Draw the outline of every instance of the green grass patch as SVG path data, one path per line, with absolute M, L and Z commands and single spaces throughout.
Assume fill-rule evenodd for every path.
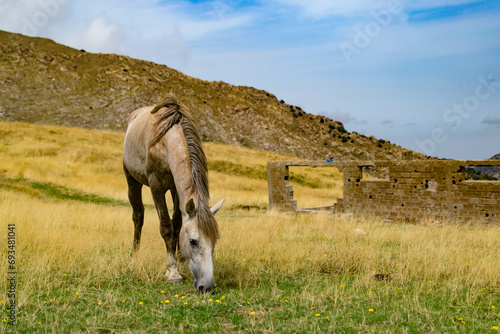
M 129 206 L 128 202 L 84 192 L 48 182 L 30 180 L 22 177 L 11 178 L 0 174 L 0 188 L 22 192 L 37 197 L 44 198 L 52 198 L 62 200 L 69 200 L 95 204 L 106 205 Z
M 304 333 L 309 332 L 362 333 L 494 333 L 493 327 L 499 325 L 500 296 L 491 291 L 466 287 L 439 286 L 439 283 L 394 281 L 390 282 L 362 282 L 355 276 L 304 274 L 293 276 L 282 276 L 263 273 L 259 284 L 252 284 L 243 288 L 235 287 L 233 283 L 220 278 L 218 287 L 211 294 L 197 294 L 192 290 L 190 278 L 185 285 L 170 285 L 160 277 L 147 281 L 140 275 L 130 271 L 116 273 L 116 277 L 105 277 L 96 271 L 85 274 L 65 274 L 55 271 L 50 283 L 33 289 L 25 304 L 20 307 L 15 329 L 20 333 L 37 332 L 78 332 L 101 333 L 132 332 L 164 332 L 168 331 L 197 333 L 216 332 L 283 332 Z M 0 326 L 4 332 L 14 329 L 4 322 Z M 27 284 L 21 273 L 19 285 Z

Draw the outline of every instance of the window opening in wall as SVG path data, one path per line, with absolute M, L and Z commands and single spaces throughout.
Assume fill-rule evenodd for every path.
M 461 166 L 459 172 L 463 173 L 464 180 L 471 181 L 498 181 L 497 177 L 499 173 L 500 166 Z
M 389 167 L 385 166 L 364 165 L 366 166 L 359 166 L 360 170 L 360 175 L 362 179 L 373 180 L 389 180 Z
M 294 198 L 297 202 L 297 209 L 315 208 L 319 209 L 323 207 L 327 208 L 334 205 L 338 198 L 343 198 L 343 174 L 336 167 L 309 167 L 289 166 L 289 183 L 293 188 Z

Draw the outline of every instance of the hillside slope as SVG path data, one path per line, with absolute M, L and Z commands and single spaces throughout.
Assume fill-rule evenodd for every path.
M 490 166 L 486 166 L 482 167 L 477 167 L 477 168 L 480 172 L 489 176 L 500 180 L 500 167 Z M 489 160 L 500 160 L 500 153 L 491 157 Z
M 273 94 L 250 87 L 233 86 L 223 82 L 210 82 L 190 77 L 166 66 L 113 54 L 94 54 L 64 46 L 47 39 L 31 37 L 0 31 L 0 120 L 39 123 L 124 131 L 126 115 L 138 107 L 154 104 L 169 92 L 173 92 L 189 107 L 199 126 L 205 141 L 241 146 L 310 159 L 322 159 L 329 156 L 338 159 L 399 159 L 405 149 L 382 140 L 346 131 L 341 123 L 318 115 L 309 114 L 299 108 L 280 101 Z M 415 157 L 422 158 L 422 154 L 416 153 Z

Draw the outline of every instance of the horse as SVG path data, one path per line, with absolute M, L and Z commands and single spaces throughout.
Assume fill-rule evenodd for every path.
M 213 256 L 215 244 L 219 236 L 219 228 L 214 216 L 223 204 L 224 198 L 211 208 L 208 204 L 209 198 L 208 173 L 206 157 L 202 147 L 202 143 L 193 118 L 186 107 L 171 93 L 154 106 L 142 107 L 132 112 L 127 119 L 127 127 L 124 142 L 123 167 L 128 186 L 128 197 L 133 210 L 132 219 L 135 227 L 131 257 L 138 251 L 144 219 L 144 207 L 142 199 L 142 188 L 144 184 L 150 188 L 160 223 L 160 233 L 165 243 L 167 256 L 166 262 L 167 270 L 165 277 L 171 283 L 183 284 L 183 277 L 179 274 L 176 253 L 180 251 L 180 258 L 185 259 L 194 279 L 193 288 L 201 293 L 211 290 L 215 287 Z M 170 218 L 165 198 L 167 190 L 171 192 L 173 203 L 172 219 Z

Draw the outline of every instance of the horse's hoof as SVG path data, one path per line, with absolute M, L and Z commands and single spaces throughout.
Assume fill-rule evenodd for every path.
M 165 275 L 165 279 L 169 282 L 175 284 L 182 284 L 183 282 L 183 278 L 179 273 L 177 270 L 171 269 L 172 270 L 168 270 Z
M 181 278 L 179 279 L 167 279 L 168 282 L 174 284 L 174 285 L 178 285 L 183 284 L 183 279 Z

